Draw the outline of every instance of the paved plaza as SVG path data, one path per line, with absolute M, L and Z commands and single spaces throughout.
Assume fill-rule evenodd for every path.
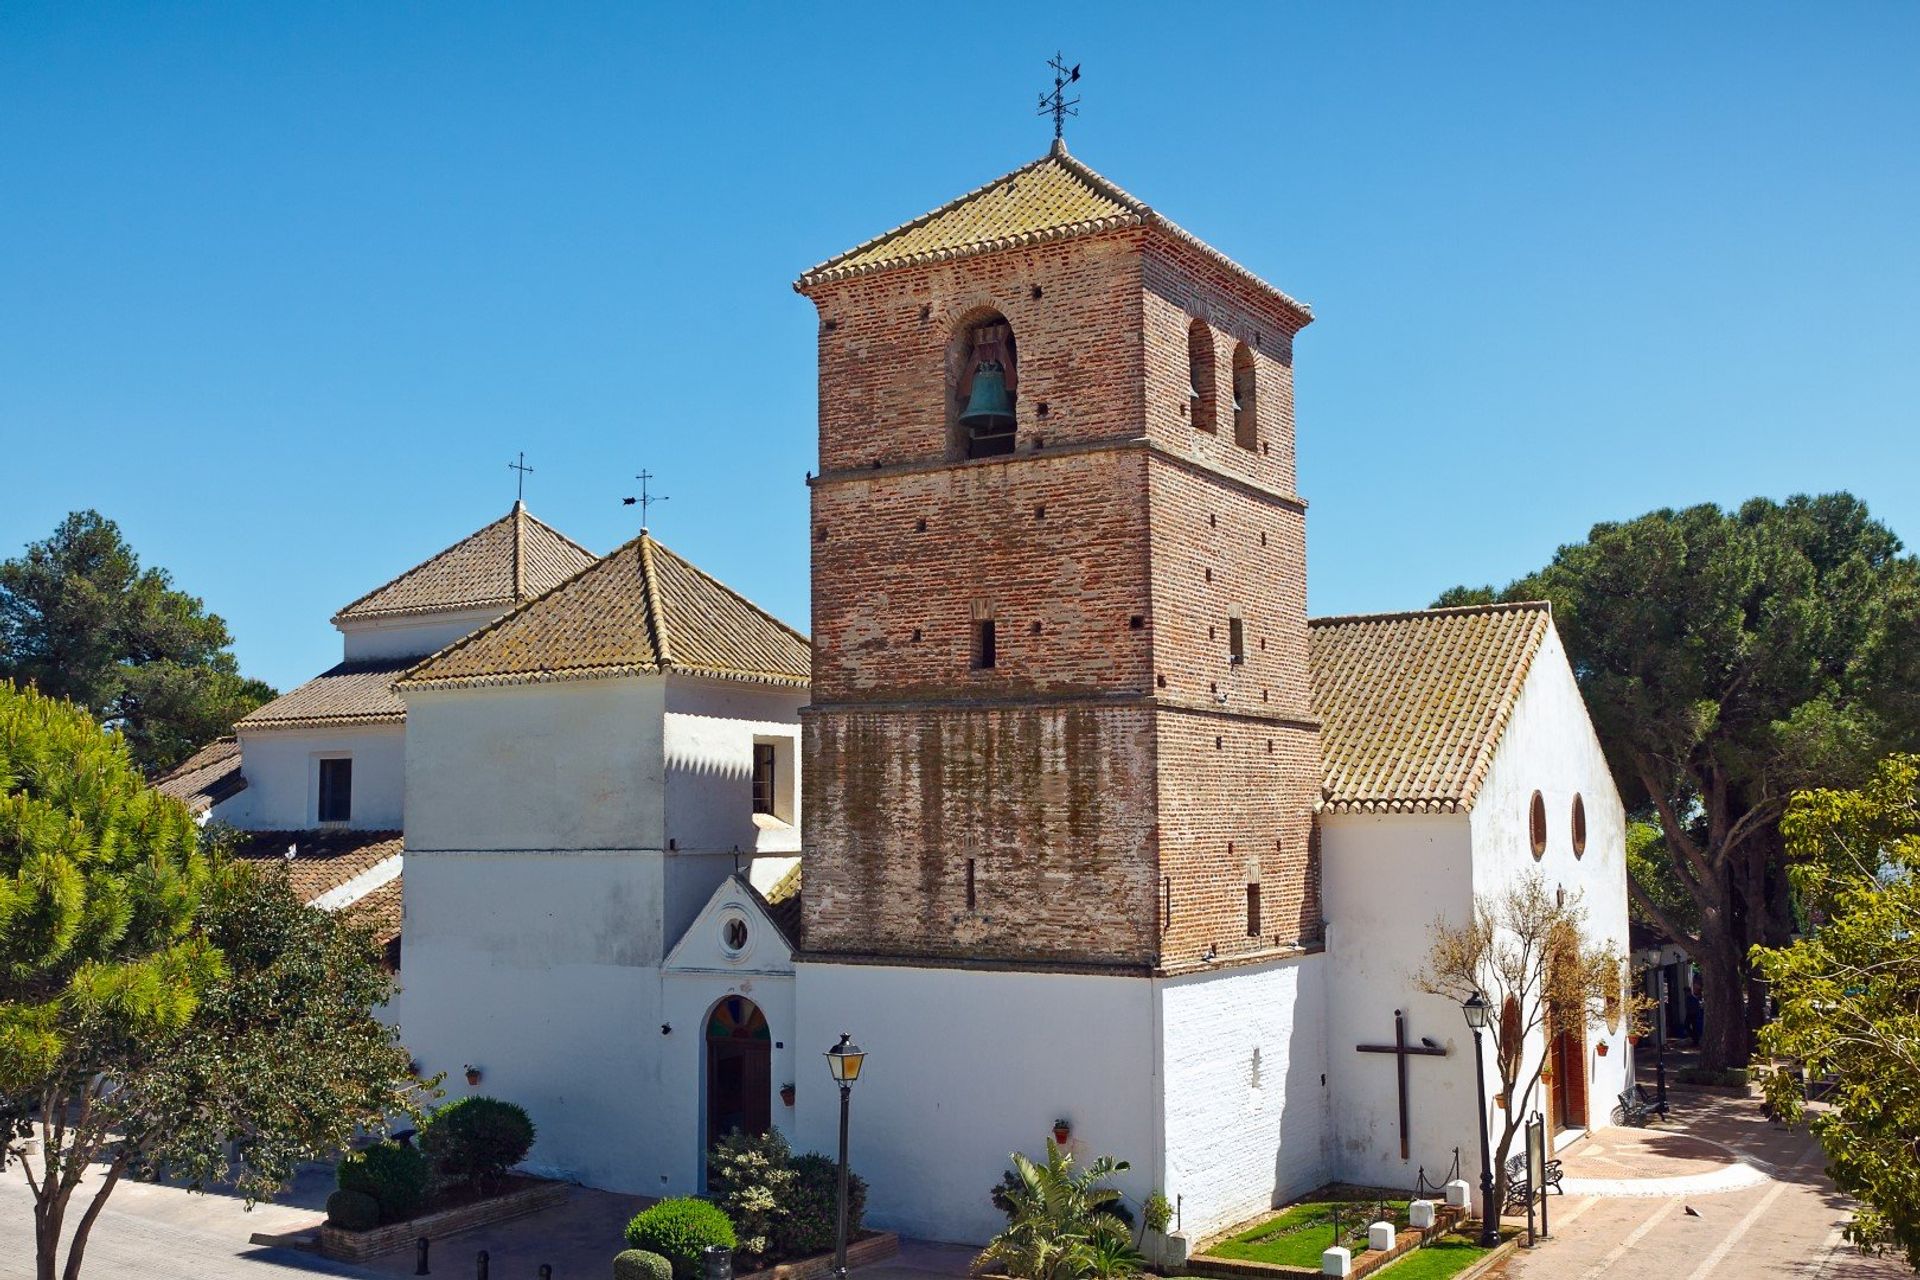
M 1862 1259 L 1839 1238 L 1849 1207 L 1824 1178 L 1819 1150 L 1805 1131 L 1766 1122 L 1753 1099 L 1676 1090 L 1674 1115 L 1662 1128 L 1606 1130 L 1568 1150 L 1564 1164 L 1566 1194 L 1550 1201 L 1551 1241 L 1513 1256 L 1491 1273 L 1502 1280 L 1594 1280 L 1606 1276 L 1660 1276 L 1683 1280 L 1815 1280 L 1911 1276 L 1899 1259 Z M 282 1202 L 246 1211 L 232 1196 L 191 1195 L 173 1187 L 127 1184 L 117 1189 L 92 1237 L 85 1275 L 116 1280 L 279 1280 L 300 1275 L 377 1278 L 414 1275 L 415 1258 L 410 1248 L 355 1268 L 296 1249 L 253 1244 L 253 1236 L 296 1236 L 316 1225 L 332 1179 L 327 1168 L 308 1168 Z M 563 1206 L 535 1216 L 435 1241 L 431 1274 L 458 1280 L 474 1275 L 477 1252 L 488 1251 L 492 1280 L 531 1280 L 544 1262 L 557 1280 L 604 1280 L 623 1226 L 644 1200 L 576 1187 Z M 17 1172 L 0 1177 L 0 1280 L 27 1280 L 33 1272 L 30 1200 Z M 859 1271 L 862 1280 L 936 1280 L 966 1275 L 972 1249 L 909 1240 L 897 1258 Z
M 1820 1149 L 1803 1127 L 1791 1131 L 1762 1119 L 1756 1100 L 1676 1089 L 1673 1114 L 1664 1128 L 1606 1130 L 1567 1151 L 1564 1163 L 1566 1195 L 1551 1198 L 1548 1217 L 1553 1240 L 1530 1252 L 1523 1249 L 1491 1274 L 1504 1280 L 1593 1280 L 1605 1276 L 1661 1276 L 1681 1280 L 1761 1280 L 1775 1277 L 1802 1280 L 1912 1276 L 1899 1258 L 1864 1259 L 1841 1241 L 1840 1228 L 1849 1215 L 1848 1203 L 1826 1180 Z

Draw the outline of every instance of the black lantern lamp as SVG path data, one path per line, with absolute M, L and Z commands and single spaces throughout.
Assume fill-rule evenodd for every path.
M 1483 1208 L 1480 1244 L 1484 1247 L 1495 1247 L 1499 1242 L 1497 1209 L 1495 1203 L 1495 1179 L 1491 1164 L 1484 1070 L 1484 1057 L 1481 1044 L 1482 1033 L 1489 1023 L 1491 1006 L 1483 994 L 1476 989 L 1462 1005 L 1463 1015 L 1474 1037 L 1477 1092 L 1475 1102 L 1479 1124 Z
M 864 1051 L 851 1042 L 850 1034 L 844 1032 L 837 1043 L 826 1052 L 829 1070 L 834 1081 L 844 1087 L 853 1084 L 859 1077 L 865 1055 Z
M 852 1042 L 850 1033 L 843 1033 L 838 1042 L 825 1053 L 830 1073 L 840 1092 L 839 1154 L 837 1191 L 837 1220 L 834 1277 L 838 1280 L 846 1280 L 847 1272 L 846 1253 L 848 1229 L 848 1129 L 851 1086 L 859 1079 L 866 1053 Z

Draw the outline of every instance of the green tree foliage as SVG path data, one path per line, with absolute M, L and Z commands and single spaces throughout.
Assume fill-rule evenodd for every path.
M 1795 795 L 1782 825 L 1788 849 L 1796 857 L 1793 880 L 1816 923 L 1805 938 L 1787 947 L 1755 949 L 1753 962 L 1770 984 L 1776 1007 L 1774 1020 L 1760 1033 L 1763 1051 L 1799 1061 L 1808 1080 L 1831 1079 L 1830 1108 L 1811 1109 L 1810 1125 L 1823 1144 L 1834 1184 L 1863 1203 L 1847 1229 L 1850 1238 L 1867 1249 L 1899 1248 L 1920 1271 L 1920 755 L 1889 757 L 1859 790 L 1818 790 Z M 1779 1071 L 1768 1079 L 1769 1100 L 1790 1121 L 1807 1114 L 1798 1079 Z
M 1074 1158 L 1048 1137 L 1046 1162 L 1036 1163 L 1020 1152 L 1013 1153 L 1014 1180 L 1000 1189 L 1009 1219 L 1008 1226 L 991 1240 L 976 1261 L 976 1271 L 1000 1270 L 1016 1280 L 1119 1280 L 1140 1274 L 1144 1264 L 1125 1222 L 1112 1212 L 1121 1199 L 1118 1191 L 1105 1185 L 1109 1179 L 1130 1169 L 1129 1163 L 1102 1155 L 1080 1173 L 1074 1170 Z
M 174 588 L 165 570 L 143 567 L 115 524 L 92 511 L 70 513 L 47 540 L 30 544 L 21 557 L 0 563 L 0 679 L 9 679 L 76 702 L 127 739 L 135 762 L 150 775 L 175 764 L 204 742 L 228 732 L 233 721 L 275 696 L 271 686 L 240 676 L 225 621 L 205 611 L 202 601 Z
M 208 855 L 184 806 L 145 787 L 120 740 L 70 704 L 0 682 L 0 1113 L 8 1118 L 4 1162 L 19 1165 L 34 1196 L 38 1280 L 78 1280 L 90 1229 L 125 1173 L 167 1174 L 198 1188 L 223 1181 L 253 1199 L 280 1186 L 297 1161 L 337 1151 L 359 1125 L 378 1130 L 392 1113 L 416 1113 L 405 1053 L 370 1012 L 393 988 L 365 929 L 299 903 L 278 867 L 266 872 Z M 59 1259 L 75 1194 L 88 1170 L 91 1198 Z
M 1879 755 L 1913 741 L 1920 722 L 1920 563 L 1850 494 L 1749 501 L 1732 513 L 1708 504 L 1594 527 L 1585 542 L 1562 547 L 1546 568 L 1499 591 L 1456 587 L 1443 601 L 1548 599 L 1617 781 L 1637 815 L 1657 822 L 1662 840 L 1641 852 L 1659 853 L 1695 912 L 1692 921 L 1662 908 L 1660 887 L 1631 881 L 1635 906 L 1686 945 L 1703 971 L 1708 1065 L 1722 1068 L 1746 1063 L 1762 1007 L 1747 958 L 1751 944 L 1785 945 L 1793 931 L 1793 913 L 1779 819 L 1795 789 L 1856 783 Z

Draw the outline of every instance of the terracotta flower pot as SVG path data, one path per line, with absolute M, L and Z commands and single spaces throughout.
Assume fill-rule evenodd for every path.
M 478 1086 L 482 1078 L 482 1074 L 480 1070 L 468 1065 L 465 1069 L 465 1077 L 466 1081 L 469 1086 Z
M 786 1084 L 780 1090 L 780 1096 L 784 1106 L 793 1107 L 795 1103 L 796 1091 L 794 1084 Z
M 1609 1042 L 1601 1041 L 1596 1046 L 1596 1055 L 1603 1057 L 1608 1056 L 1609 1048 Z
M 1053 1133 L 1056 1144 L 1064 1144 L 1069 1138 L 1071 1131 L 1070 1125 L 1063 1123 L 1056 1123 L 1053 1128 Z

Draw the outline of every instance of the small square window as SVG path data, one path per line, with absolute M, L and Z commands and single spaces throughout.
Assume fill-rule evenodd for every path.
M 974 624 L 974 639 L 972 665 L 975 670 L 994 669 L 997 657 L 995 623 L 992 618 L 976 620 Z
M 320 759 L 318 763 L 318 793 L 317 816 L 319 822 L 349 822 L 351 817 L 352 761 L 350 757 Z
M 774 744 L 757 742 L 753 746 L 752 787 L 753 813 L 773 815 L 776 810 L 776 749 Z

